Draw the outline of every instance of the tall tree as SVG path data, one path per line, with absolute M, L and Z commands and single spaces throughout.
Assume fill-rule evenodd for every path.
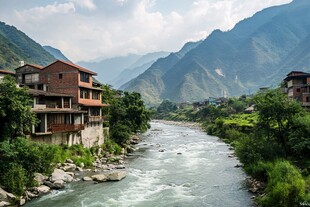
M 297 114 L 304 114 L 305 112 L 304 110 L 298 102 L 292 99 L 289 99 L 287 95 L 283 94 L 280 89 L 271 89 L 259 93 L 254 97 L 255 105 L 256 103 L 256 108 L 259 114 L 259 126 L 267 132 L 267 137 L 270 138 L 275 137 L 277 140 L 283 147 L 288 154 L 290 150 L 288 139 L 288 136 L 291 128 L 294 117 Z
M 0 83 L 0 141 L 8 140 L 12 140 L 16 137 L 20 135 L 24 135 L 25 133 L 30 132 L 32 125 L 37 123 L 37 119 L 35 114 L 31 110 L 31 105 L 32 101 L 28 93 L 26 88 L 17 88 L 16 83 L 14 78 L 10 76 L 5 76 Z

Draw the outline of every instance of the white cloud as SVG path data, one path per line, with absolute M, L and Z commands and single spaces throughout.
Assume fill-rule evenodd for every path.
M 53 15 L 62 14 L 67 14 L 75 11 L 75 7 L 73 3 L 71 2 L 60 4 L 59 4 L 55 2 L 54 4 L 46 5 L 47 6 L 36 7 L 26 10 L 20 11 L 22 12 L 16 11 L 15 10 L 16 15 L 20 21 L 37 21 L 45 19 L 45 18 Z
M 156 8 L 157 0 L 73 0 L 61 0 L 67 2 L 63 3 L 59 0 L 60 3 L 52 2 L 49 5 L 16 11 L 16 16 L 10 16 L 10 23 L 27 33 L 32 38 L 42 44 L 56 47 L 64 52 L 64 54 L 74 61 L 94 59 L 100 57 L 111 57 L 119 55 L 125 55 L 128 53 L 144 53 L 161 50 L 172 51 L 176 51 L 180 49 L 186 41 L 190 41 L 203 39 L 215 29 L 227 30 L 232 28 L 237 22 L 252 15 L 256 12 L 264 8 L 271 6 L 290 2 L 292 0 L 254 0 L 250 1 L 238 0 L 197 0 L 186 8 L 178 9 L 178 1 L 170 1 L 169 7 L 164 12 Z M 87 9 L 86 11 L 77 9 L 78 7 Z
M 74 1 L 74 3 L 82 8 L 85 8 L 89 10 L 94 10 L 96 9 L 96 5 L 94 4 L 93 0 L 72 0 L 73 3 Z

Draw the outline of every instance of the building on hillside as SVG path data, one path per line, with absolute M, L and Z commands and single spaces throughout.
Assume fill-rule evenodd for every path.
M 307 73 L 299 71 L 291 71 L 284 80 L 285 89 L 284 90 L 288 95 L 288 97 L 292 98 L 301 102 L 302 106 L 306 107 L 310 109 L 310 73 Z
M 14 76 L 15 74 L 15 72 L 7 70 L 0 70 L 0 82 L 2 78 L 6 75 L 10 75 Z
M 209 98 L 205 100 L 205 105 L 209 105 L 218 106 L 222 104 L 227 102 L 228 100 L 227 98 L 223 97 L 213 98 L 215 97 L 209 97 Z
M 103 131 L 103 124 L 102 107 L 107 106 L 102 103 L 102 93 L 101 84 L 92 77 L 98 74 L 89 70 L 69 62 L 58 60 L 44 67 L 28 64 L 22 66 L 16 69 L 16 77 L 17 81 L 20 86 L 27 86 L 30 88 L 29 93 L 34 98 L 33 106 L 33 110 L 37 115 L 40 122 L 38 126 L 33 127 L 31 136 L 34 140 L 58 144 L 82 144 L 86 147 L 90 147 L 104 142 Z

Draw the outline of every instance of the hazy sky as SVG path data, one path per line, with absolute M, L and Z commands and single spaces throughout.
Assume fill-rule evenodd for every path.
M 129 53 L 143 54 L 156 51 L 178 51 L 185 42 L 203 39 L 215 29 L 229 30 L 239 21 L 250 16 L 264 8 L 291 2 L 291 0 L 56 0 L 0 0 L 0 20 L 16 27 L 24 32 L 33 39 L 43 45 L 49 45 L 58 48 L 72 61 L 90 60 L 102 57 L 109 57 L 125 55 Z

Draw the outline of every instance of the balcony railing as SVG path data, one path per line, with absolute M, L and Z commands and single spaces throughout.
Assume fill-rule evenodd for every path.
M 104 117 L 102 116 L 89 116 L 85 115 L 84 117 L 84 121 L 87 123 L 96 122 L 103 122 L 104 121 Z
M 53 124 L 51 127 L 50 131 L 54 133 L 57 132 L 72 132 L 79 131 L 84 129 L 84 124 Z

